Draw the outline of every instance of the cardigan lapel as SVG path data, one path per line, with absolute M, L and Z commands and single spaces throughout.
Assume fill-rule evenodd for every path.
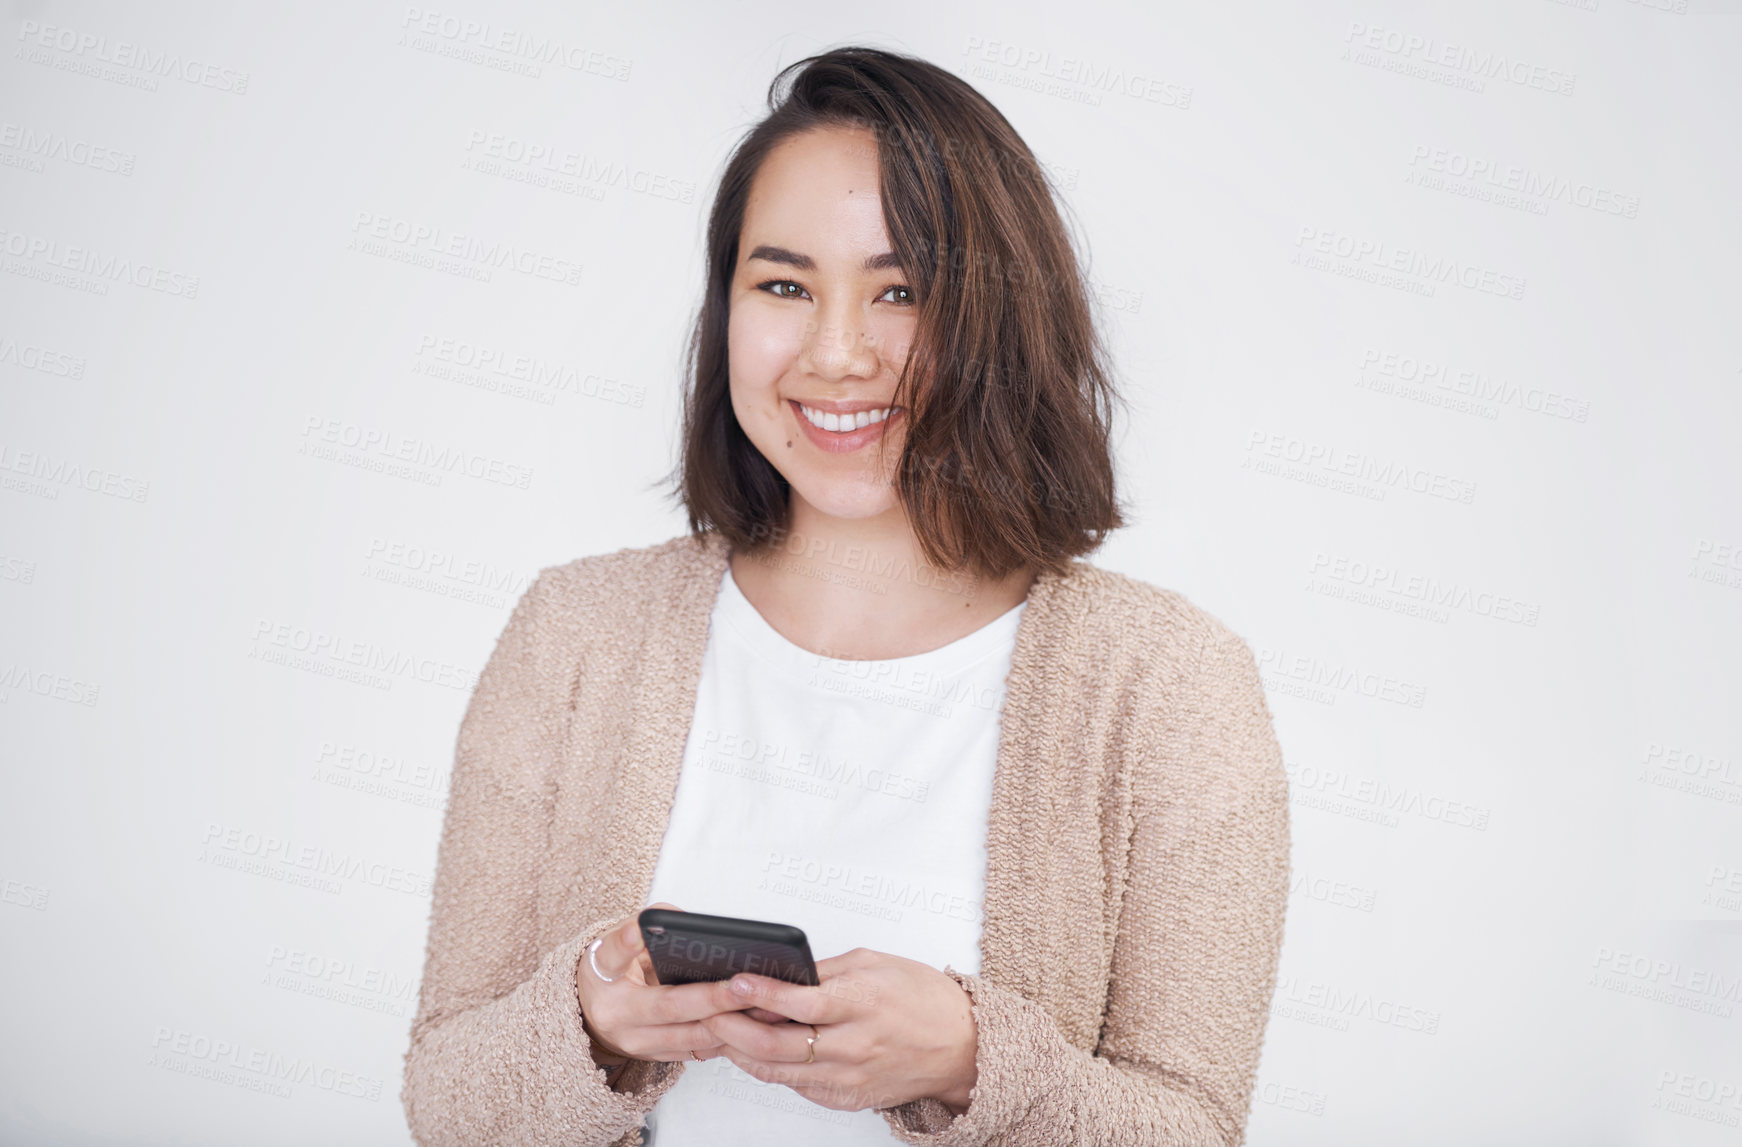
M 1084 565 L 1074 561 L 1064 575 L 1041 574 L 1031 587 L 1016 637 L 1003 704 L 988 824 L 988 861 L 981 942 L 981 978 L 1040 1003 L 1074 1045 L 1091 1051 L 1099 1034 L 1105 989 L 1103 864 L 1100 844 L 1101 776 L 1099 762 L 1082 759 L 1093 747 L 1072 738 L 1090 705 L 1086 681 L 1069 667 L 1084 663 L 1071 655 L 1085 636 Z
M 640 627 L 642 643 L 633 658 L 633 672 L 626 691 L 629 708 L 626 743 L 618 772 L 620 794 L 609 852 L 617 860 L 618 898 L 606 910 L 626 914 L 646 905 L 675 794 L 696 702 L 711 613 L 726 566 L 727 546 L 712 534 L 698 544 L 685 535 L 667 544 L 677 551 L 657 564 L 655 601 L 647 603 Z
M 1072 760 L 1077 751 L 1067 736 L 1084 683 L 1070 677 L 1066 650 L 1081 639 L 1086 603 L 1081 589 L 1086 566 L 1075 561 L 1064 575 L 1041 573 L 1031 587 L 1016 636 L 1003 704 L 988 823 L 986 887 L 980 945 L 982 978 L 1035 1000 L 1051 1013 L 1074 1044 L 1092 1049 L 1100 1025 L 1100 1009 L 1077 1014 L 1066 1001 L 1104 999 L 1103 930 L 1105 897 L 1098 843 L 1101 769 Z M 675 538 L 669 576 L 660 578 L 661 602 L 644 617 L 644 642 L 636 662 L 613 843 L 609 850 L 620 862 L 613 895 L 601 897 L 606 910 L 627 914 L 646 904 L 674 798 L 697 696 L 710 619 L 730 552 L 726 543 L 711 533 L 698 543 Z

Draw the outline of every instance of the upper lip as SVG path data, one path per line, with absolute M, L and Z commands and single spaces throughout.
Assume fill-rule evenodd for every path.
M 833 400 L 799 399 L 790 399 L 809 409 L 825 412 L 831 412 L 837 414 L 856 414 L 862 412 L 889 409 L 894 409 L 891 403 L 860 400 L 849 401 Z

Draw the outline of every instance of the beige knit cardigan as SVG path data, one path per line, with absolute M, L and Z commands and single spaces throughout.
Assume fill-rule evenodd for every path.
M 980 974 L 941 969 L 968 992 L 977 1029 L 977 1083 L 961 1116 L 929 1097 L 879 1111 L 905 1144 L 1020 1147 L 1233 1147 L 1243 1140 L 1283 935 L 1291 850 L 1286 773 L 1249 645 L 1181 595 L 1076 559 L 1065 574 L 1041 574 L 1029 590 L 1007 676 L 990 809 Z M 681 766 L 715 599 L 730 551 L 720 538 L 685 536 L 543 569 L 518 603 L 483 672 L 461 723 L 439 850 L 426 957 L 400 1096 L 415 1140 L 424 1145 L 538 1144 L 623 1147 L 641 1143 L 641 1122 L 688 1064 L 633 1061 L 613 1090 L 592 1060 L 574 982 L 585 946 L 615 921 L 645 906 Z

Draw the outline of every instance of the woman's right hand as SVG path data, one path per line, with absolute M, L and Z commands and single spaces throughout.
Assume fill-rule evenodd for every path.
M 725 1043 L 711 1034 L 701 1021 L 726 1010 L 743 1010 L 746 1006 L 730 994 L 727 982 L 659 985 L 640 933 L 637 910 L 605 932 L 595 956 L 599 971 L 614 979 L 609 984 L 593 973 L 584 949 L 576 968 L 576 981 L 584 1028 L 595 1045 L 595 1061 L 607 1065 L 624 1057 L 665 1062 L 712 1058 Z M 675 905 L 661 901 L 648 907 L 677 910 Z

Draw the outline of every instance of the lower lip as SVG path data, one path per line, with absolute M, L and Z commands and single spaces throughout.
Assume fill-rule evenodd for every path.
M 813 444 L 823 451 L 834 453 L 846 453 L 858 450 L 880 438 L 888 425 L 903 415 L 905 410 L 896 407 L 886 418 L 849 432 L 832 432 L 816 426 L 806 417 L 796 401 L 788 401 L 802 430 Z

